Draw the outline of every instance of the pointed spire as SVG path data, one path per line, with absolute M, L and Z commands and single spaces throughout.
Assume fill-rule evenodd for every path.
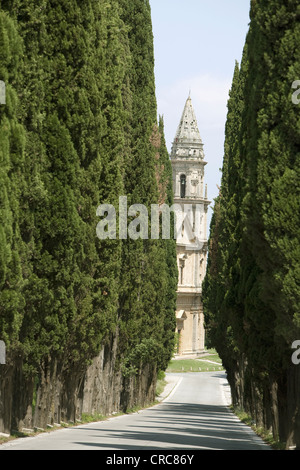
M 186 156 L 190 155 L 191 148 L 193 155 L 204 158 L 201 150 L 203 149 L 203 145 L 198 126 L 197 121 L 192 102 L 190 94 L 187 99 L 185 105 L 177 131 L 175 137 L 171 153 L 173 157 L 181 155 L 182 156 L 186 155 Z
M 186 102 L 182 115 L 181 120 L 176 133 L 175 139 L 191 143 L 194 142 L 202 143 L 200 133 L 198 128 L 196 116 L 193 107 L 191 97 L 189 96 Z

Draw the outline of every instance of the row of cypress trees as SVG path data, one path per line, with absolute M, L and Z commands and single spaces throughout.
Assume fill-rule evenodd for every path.
M 50 406 L 49 391 L 58 375 L 64 389 L 71 388 L 74 395 L 92 359 L 115 337 L 118 351 L 116 367 L 125 376 L 138 376 L 146 365 L 152 372 L 148 382 L 155 382 L 157 371 L 165 369 L 174 349 L 175 309 L 177 272 L 174 240 L 101 240 L 96 237 L 97 207 L 107 202 L 118 208 L 119 196 L 126 195 L 129 203 L 155 204 L 162 198 L 171 204 L 171 174 L 162 121 L 157 122 L 154 74 L 153 39 L 149 1 L 89 0 L 82 2 L 78 0 L 2 0 L 0 12 L 0 79 L 5 81 L 7 90 L 6 105 L 0 105 L 0 337 L 7 345 L 7 366 L 2 366 L 2 411 L 10 403 L 12 427 L 18 427 L 32 402 L 47 415 Z M 15 392 L 10 399 L 9 383 Z
M 206 313 L 206 322 L 211 343 L 218 349 L 228 373 L 234 405 L 247 411 L 258 425 L 273 431 L 274 437 L 286 442 L 287 447 L 300 445 L 300 415 L 299 411 L 300 379 L 299 365 L 292 362 L 293 342 L 300 339 L 300 239 L 299 224 L 300 138 L 300 109 L 292 98 L 292 85 L 300 76 L 300 6 L 296 0 L 251 0 L 251 20 L 240 66 L 236 63 L 228 105 L 221 190 L 215 204 L 211 226 L 208 270 L 204 285 L 203 296 Z

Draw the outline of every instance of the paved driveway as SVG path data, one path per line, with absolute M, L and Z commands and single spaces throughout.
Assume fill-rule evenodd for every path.
M 170 382 L 173 389 L 165 400 L 153 407 L 134 414 L 111 418 L 105 421 L 83 425 L 42 434 L 38 436 L 19 439 L 0 446 L 1 450 L 113 450 L 120 451 L 159 450 L 187 450 L 191 451 L 200 449 L 215 450 L 255 450 L 270 449 L 249 427 L 240 422 L 228 408 L 228 386 L 224 372 L 206 372 L 202 373 L 186 373 L 169 375 Z

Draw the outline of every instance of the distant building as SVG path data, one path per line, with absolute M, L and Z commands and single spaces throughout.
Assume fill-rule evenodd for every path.
M 186 102 L 173 144 L 171 152 L 171 159 L 173 175 L 174 204 L 181 208 L 177 213 L 177 259 L 179 275 L 177 294 L 177 308 L 176 312 L 177 324 L 177 331 L 179 338 L 177 355 L 197 355 L 204 351 L 205 345 L 205 334 L 203 308 L 201 300 L 202 283 L 206 272 L 207 254 L 207 211 L 210 203 L 207 199 L 207 188 L 204 182 L 204 170 L 206 163 L 204 159 L 203 146 L 190 96 Z

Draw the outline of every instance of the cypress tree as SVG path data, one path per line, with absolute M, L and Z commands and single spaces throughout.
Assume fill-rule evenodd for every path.
M 163 125 L 157 126 L 152 28 L 149 2 L 138 0 L 128 3 L 115 0 L 108 2 L 52 0 L 39 2 L 15 0 L 9 2 L 5 0 L 0 5 L 17 24 L 17 33 L 10 18 L 2 31 L 5 44 L 9 28 L 10 48 L 24 44 L 22 61 L 17 76 L 15 66 L 20 52 L 14 55 L 2 48 L 9 59 L 3 61 L 4 80 L 8 69 L 15 81 L 20 103 L 19 108 L 11 87 L 8 96 L 15 99 L 14 106 L 5 108 L 11 114 L 7 117 L 0 108 L 4 150 L 1 155 L 4 163 L 1 172 L 1 216 L 5 221 L 0 237 L 7 249 L 0 251 L 1 306 L 4 312 L 0 323 L 4 339 L 17 341 L 20 363 L 16 372 L 16 389 L 25 389 L 23 403 L 14 400 L 15 425 L 26 422 L 24 416 L 35 398 L 35 426 L 45 426 L 50 412 L 58 405 L 65 419 L 74 419 L 79 388 L 90 361 L 98 355 L 103 347 L 109 348 L 113 338 L 118 340 L 119 356 L 125 374 L 132 370 L 149 370 L 149 385 L 154 383 L 156 370 L 165 368 L 173 350 L 176 263 L 174 240 L 140 240 L 99 239 L 96 235 L 98 205 L 106 203 L 118 208 L 119 196 L 128 195 L 128 204 L 143 203 L 150 210 L 151 204 L 171 200 L 171 173 L 163 135 Z M 11 288 L 8 296 L 7 281 Z
M 15 1 L 7 6 L 12 15 L 17 15 L 19 29 L 24 41 L 25 58 L 19 90 L 23 90 L 23 119 L 27 129 L 26 168 L 25 177 L 32 183 L 29 191 L 24 195 L 23 208 L 26 215 L 22 228 L 22 235 L 30 249 L 30 261 L 25 292 L 26 309 L 21 329 L 21 341 L 25 356 L 24 367 L 40 376 L 39 388 L 49 372 L 54 380 L 58 370 L 62 377 L 72 376 L 75 388 L 78 375 L 83 373 L 89 360 L 98 353 L 103 343 L 116 324 L 120 244 L 108 245 L 96 238 L 97 206 L 109 199 L 111 203 L 116 201 L 122 182 L 122 152 L 124 144 L 122 94 L 126 95 L 126 31 L 119 17 L 117 1 L 112 6 L 87 2 L 83 5 L 66 2 L 45 2 L 42 6 L 31 2 L 24 3 Z
M 170 223 L 170 240 L 162 240 L 165 250 L 164 256 L 166 264 L 166 269 L 167 289 L 164 298 L 165 303 L 163 315 L 164 321 L 160 334 L 162 335 L 161 342 L 163 346 L 158 367 L 162 370 L 166 369 L 169 361 L 173 355 L 175 344 L 175 335 L 176 321 L 175 317 L 176 307 L 178 276 L 176 246 L 176 242 L 174 238 L 174 214 L 171 214 Z M 166 145 L 164 133 L 164 124 L 163 117 L 159 116 L 159 132 L 161 137 L 159 153 L 161 161 L 161 166 L 159 170 L 159 175 L 161 175 L 161 186 L 165 194 L 160 203 L 166 203 L 170 208 L 173 204 L 173 194 L 172 169 L 170 160 Z
M 298 230 L 299 212 L 297 211 L 298 187 L 294 183 L 299 175 L 299 128 L 297 124 L 298 108 L 293 103 L 291 97 L 291 85 L 300 71 L 300 56 L 298 47 L 300 35 L 299 20 L 299 5 L 295 2 L 274 2 L 263 3 L 252 6 L 253 28 L 253 35 L 248 47 L 256 50 L 251 63 L 253 69 L 259 65 L 251 85 L 258 91 L 252 96 L 258 111 L 257 118 L 252 127 L 256 140 L 256 151 L 251 162 L 254 167 L 250 174 L 252 189 L 250 205 L 247 215 L 249 236 L 253 241 L 257 263 L 262 273 L 260 297 L 275 317 L 274 334 L 276 348 L 285 344 L 279 355 L 289 357 L 290 344 L 293 340 L 298 317 L 299 291 L 296 286 L 299 280 L 297 269 L 299 258 Z M 278 185 L 281 185 L 281 197 L 278 191 Z M 291 222 L 286 224 L 287 217 Z
M 125 183 L 124 187 L 128 200 L 128 207 L 133 204 L 143 204 L 150 215 L 151 205 L 158 202 L 159 194 L 156 178 L 155 157 L 156 150 L 151 141 L 153 130 L 157 119 L 154 78 L 154 61 L 152 28 L 149 2 L 143 2 L 136 0 L 129 3 L 122 2 L 123 9 L 122 18 L 129 28 L 128 32 L 130 51 L 132 59 L 130 73 L 130 87 L 132 91 L 130 126 L 130 151 L 125 162 Z M 157 297 L 160 280 L 158 273 L 160 273 L 159 264 L 161 257 L 161 251 L 157 240 L 150 240 L 147 232 L 147 239 L 140 238 L 136 240 L 128 239 L 123 242 L 123 254 L 120 303 L 120 352 L 124 359 L 123 371 L 138 371 L 141 365 L 141 357 L 143 363 L 151 362 L 153 366 L 161 346 L 157 340 L 157 331 L 160 319 L 160 310 Z
M 240 356 L 244 352 L 241 340 L 241 329 L 243 329 L 243 309 L 239 291 L 240 273 L 240 256 L 239 249 L 241 229 L 240 207 L 242 196 L 241 192 L 243 175 L 241 168 L 241 158 L 239 148 L 240 144 L 239 140 L 243 108 L 243 82 L 247 65 L 247 50 L 245 47 L 241 69 L 236 61 L 232 84 L 227 105 L 228 109 L 225 133 L 224 154 L 220 195 L 216 198 L 210 229 L 209 252 L 207 272 L 203 285 L 203 298 L 206 327 L 208 331 L 208 341 L 210 346 L 217 349 L 229 374 L 229 380 L 232 386 L 232 394 L 235 402 L 234 376 Z
M 291 86 L 299 72 L 300 57 L 297 47 L 299 40 L 299 7 L 295 1 L 270 1 L 258 0 L 251 3 L 251 22 L 245 45 L 243 62 L 240 73 L 242 87 L 240 124 L 232 134 L 232 126 L 229 112 L 226 127 L 226 141 L 231 145 L 233 160 L 239 165 L 231 165 L 227 157 L 225 143 L 224 169 L 220 199 L 220 219 L 217 232 L 213 226 L 215 250 L 224 252 L 219 258 L 221 267 L 212 280 L 212 272 L 208 272 L 206 283 L 206 304 L 209 311 L 208 318 L 219 318 L 231 327 L 233 341 L 232 346 L 244 355 L 244 363 L 230 364 L 231 372 L 237 367 L 243 384 L 239 404 L 245 405 L 258 422 L 266 426 L 272 425 L 273 436 L 299 443 L 299 438 L 296 424 L 299 420 L 297 390 L 299 386 L 299 375 L 291 363 L 291 344 L 299 334 L 299 274 L 297 266 L 299 259 L 299 211 L 298 203 L 299 189 L 296 183 L 299 179 L 299 142 L 298 109 L 293 102 Z M 212 303 L 213 280 L 217 288 L 223 290 L 225 302 Z M 233 207 L 237 216 L 227 218 Z M 214 251 L 210 263 L 212 267 L 216 255 Z M 214 323 L 214 331 L 220 331 L 219 327 Z M 215 306 L 216 312 L 209 313 Z M 234 185 L 237 189 L 234 199 Z
M 4 12 L 0 10 L 0 79 L 5 83 L 6 93 L 5 104 L 0 105 L 0 191 L 0 338 L 6 342 L 8 350 L 8 364 L 13 359 L 20 345 L 19 338 L 20 328 L 22 321 L 24 305 L 24 277 L 27 267 L 27 251 L 21 237 L 20 228 L 23 220 L 22 207 L 22 199 L 26 186 L 23 175 L 24 169 L 24 162 L 25 132 L 19 117 L 20 103 L 17 96 L 16 89 L 19 82 L 20 65 L 22 54 L 22 40 L 18 34 L 16 26 L 12 19 Z

